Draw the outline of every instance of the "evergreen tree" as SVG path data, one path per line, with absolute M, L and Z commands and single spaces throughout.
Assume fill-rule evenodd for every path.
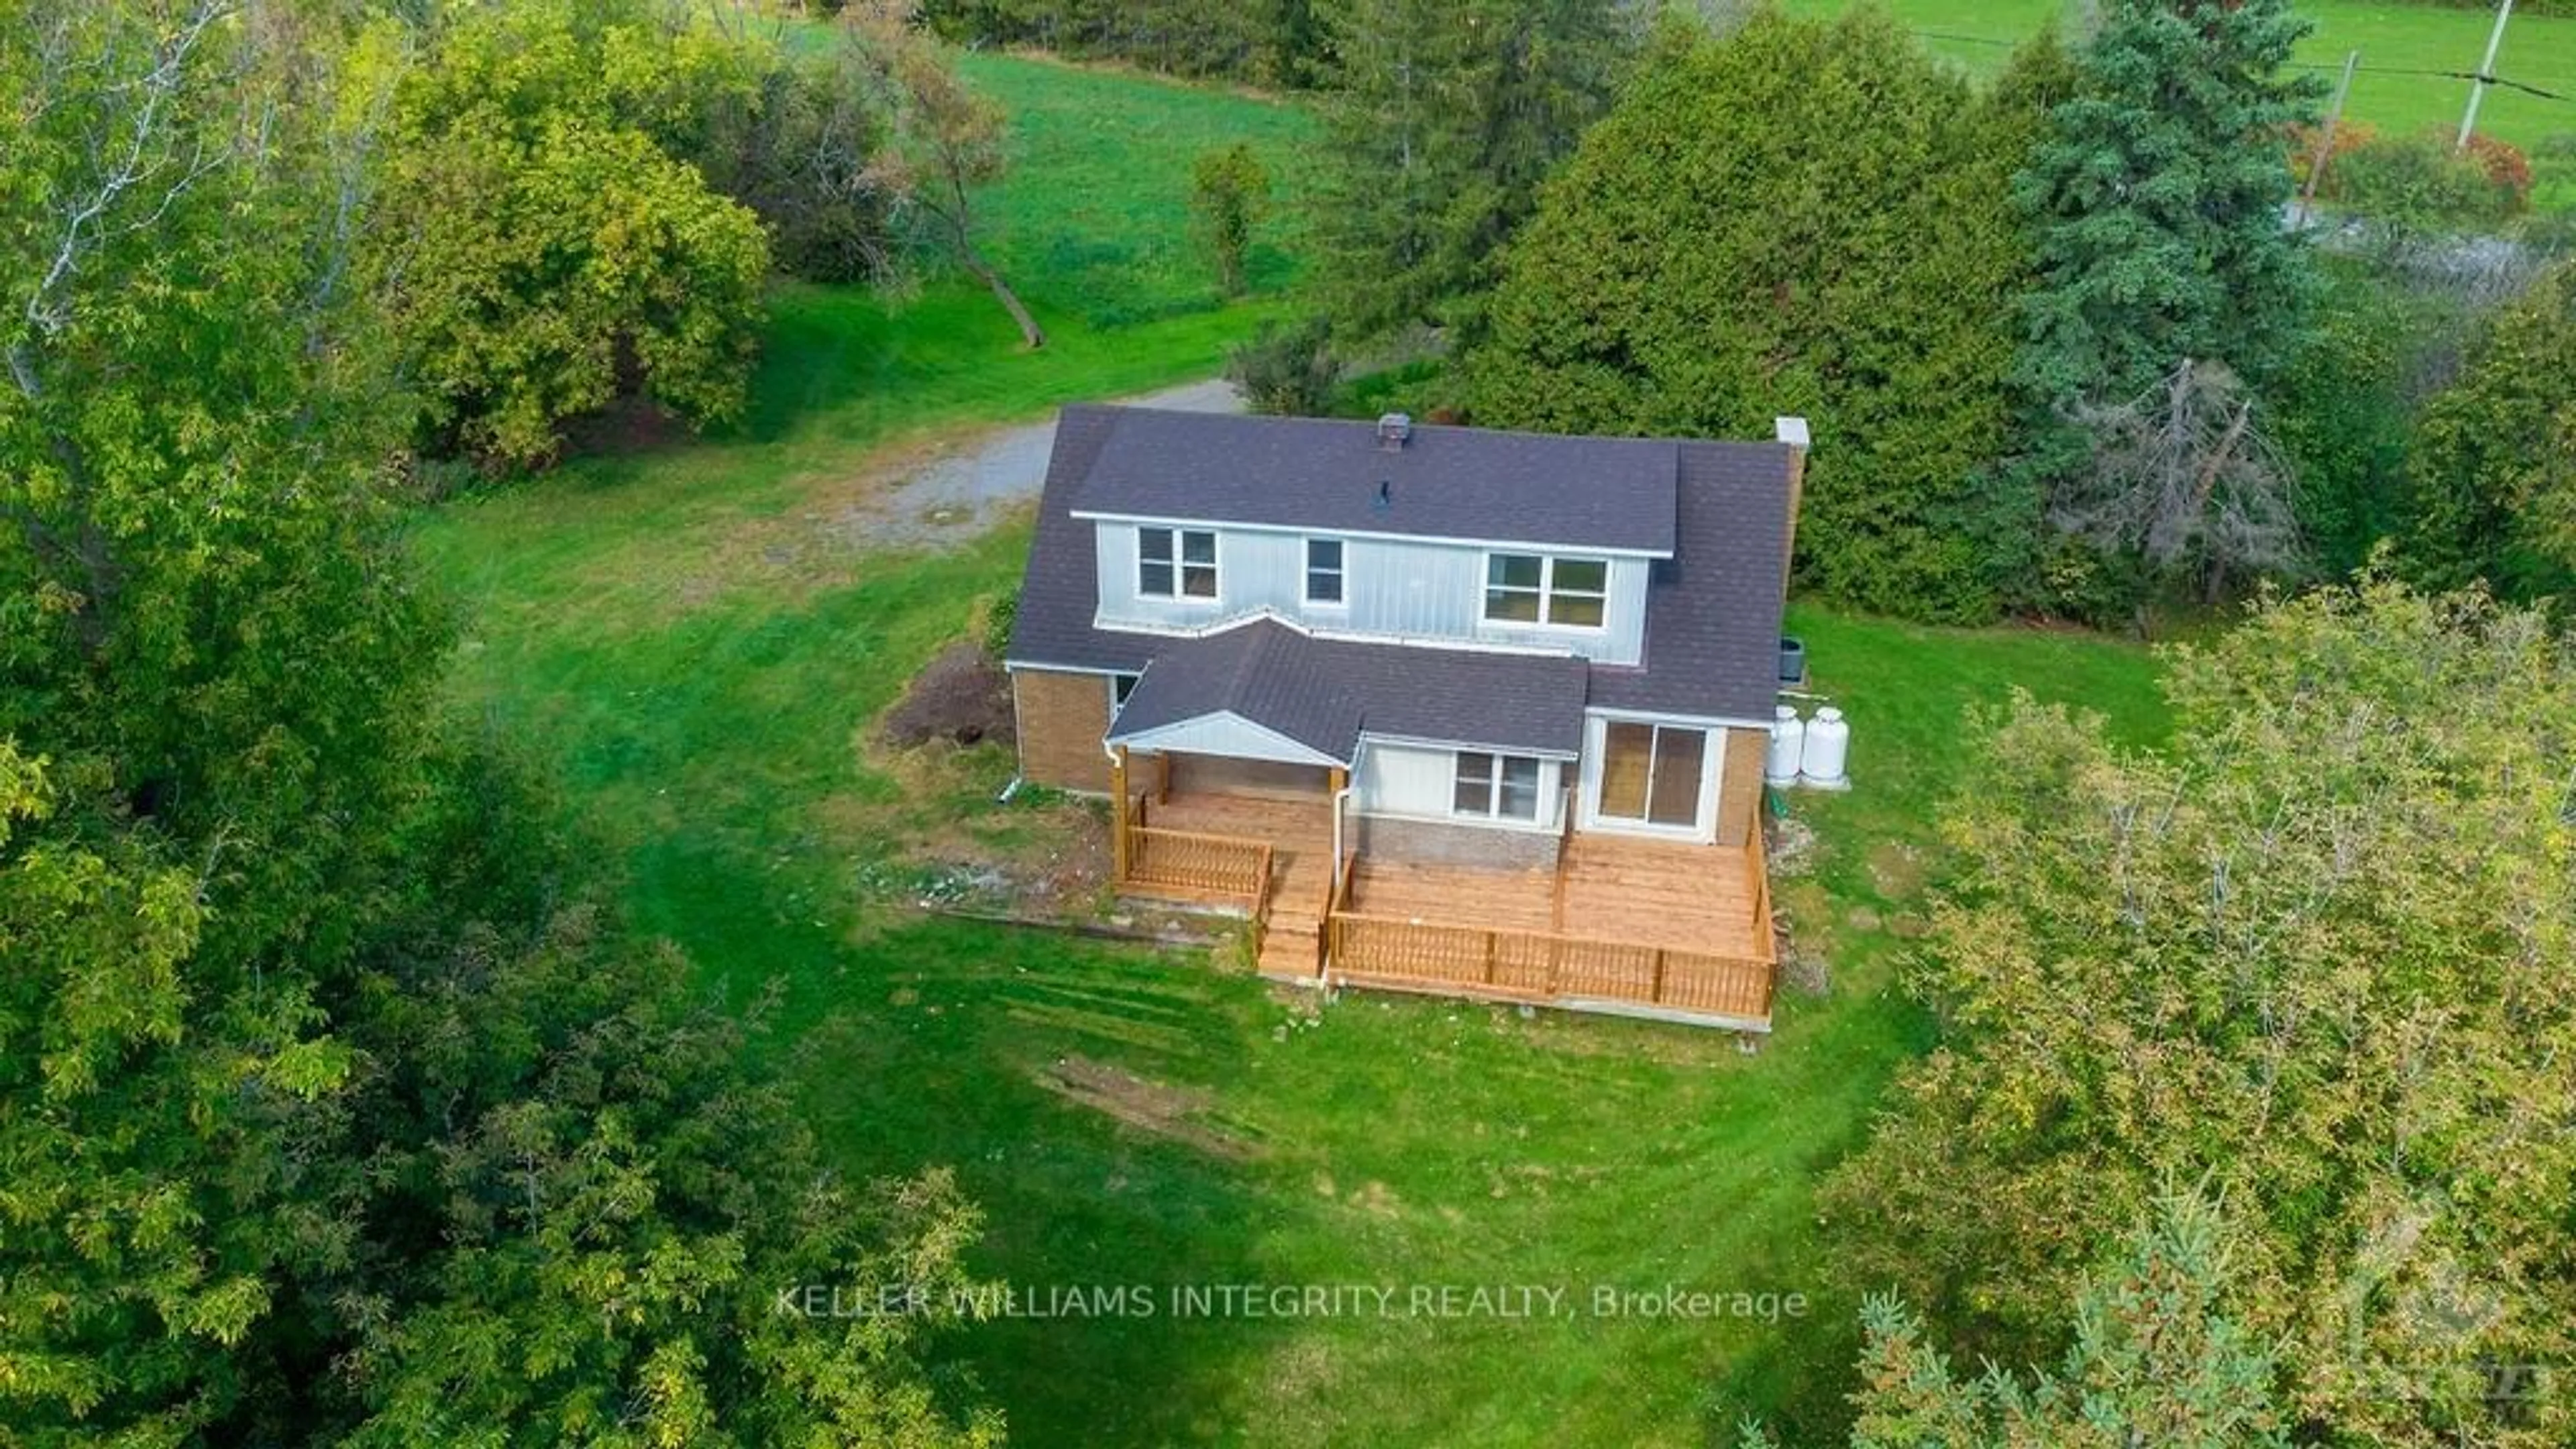
M 1805 414 L 1815 431 L 1800 531 L 1799 577 L 1828 594 L 1883 611 L 1947 620 L 1987 617 L 2037 526 L 2034 509 L 1990 488 L 1981 470 L 2006 448 L 2015 335 L 2009 307 L 2027 275 L 2023 242 L 2004 192 L 2061 67 L 2041 45 L 1987 98 L 1929 59 L 1885 17 L 1863 12 L 1829 24 L 1762 12 L 1726 40 L 1677 23 L 1662 35 L 1612 113 L 1589 133 L 1506 258 L 1486 341 L 1466 358 L 1469 404 L 1479 423 L 1560 431 L 1768 438 L 1776 415 Z
M 2050 128 L 2013 188 L 2032 225 L 2040 281 L 2025 306 L 2030 341 L 2018 370 L 2037 408 L 2048 410 L 2135 397 L 2185 361 L 2218 361 L 2261 389 L 2295 348 L 2309 287 L 2302 241 L 2282 224 L 2292 189 L 2285 139 L 2290 127 L 2312 120 L 2322 81 L 2287 69 L 2295 43 L 2311 27 L 2286 0 L 2104 0 L 2099 29 L 2081 49 L 2078 92 L 2055 107 Z
M 2285 1449 L 2289 1441 L 2274 1395 L 2271 1357 L 2220 1306 L 2227 1283 L 2224 1223 L 2215 1203 L 2188 1193 L 2168 1196 L 2132 1237 L 2116 1270 L 2087 1283 L 2076 1301 L 2073 1342 L 2058 1373 L 2025 1381 L 1991 1364 L 1983 1375 L 1962 1379 L 1926 1339 L 1923 1323 L 1887 1295 L 1868 1299 L 1853 1449 L 2039 1449 L 2120 1449 L 2149 1444 L 2172 1449 Z
M 2437 585 L 2482 580 L 2509 598 L 2576 595 L 2576 262 L 2563 262 L 2487 323 L 2456 382 L 2428 402 L 2419 424 L 2400 549 L 2415 574 Z
M 1329 35 L 1328 171 L 1316 211 L 1327 307 L 1343 334 L 1365 338 L 1410 324 L 1459 320 L 1459 305 L 1491 284 L 1493 254 L 1535 207 L 1540 182 L 1606 108 L 1640 37 L 1640 6 L 1618 0 L 1330 0 L 1316 7 Z

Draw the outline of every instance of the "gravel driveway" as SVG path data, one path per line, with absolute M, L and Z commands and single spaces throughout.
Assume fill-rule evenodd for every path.
M 1045 422 L 995 430 L 914 464 L 889 479 L 874 497 L 847 510 L 832 522 L 851 544 L 870 549 L 917 549 L 954 545 L 985 531 L 1000 512 L 1039 496 L 1056 426 L 1051 418 Z M 1200 412 L 1239 413 L 1244 402 L 1229 382 L 1211 379 L 1121 401 L 1136 405 Z

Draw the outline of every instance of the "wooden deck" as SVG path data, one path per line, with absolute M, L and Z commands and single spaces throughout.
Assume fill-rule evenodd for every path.
M 1361 858 L 1353 871 L 1351 889 L 1330 924 L 1331 976 L 1354 984 L 1428 990 L 1607 1011 L 1627 1011 L 1751 1030 L 1768 1029 L 1776 960 L 1760 846 L 1726 847 L 1577 833 L 1567 838 L 1557 871 L 1493 871 Z
M 1135 801 L 1126 893 L 1240 908 L 1258 923 L 1258 967 L 1267 976 L 1645 1015 L 1746 1030 L 1768 1030 L 1776 961 L 1761 845 L 1725 847 L 1596 834 L 1569 834 L 1556 871 L 1478 869 L 1367 857 L 1350 860 L 1340 900 L 1334 901 L 1330 799 L 1181 793 Z
M 1478 870 L 1362 857 L 1345 909 L 1364 914 L 1436 921 L 1465 921 L 1514 930 L 1556 933 L 1745 956 L 1766 954 L 1769 922 L 1754 919 L 1757 863 L 1751 850 L 1578 833 L 1568 837 L 1557 872 Z

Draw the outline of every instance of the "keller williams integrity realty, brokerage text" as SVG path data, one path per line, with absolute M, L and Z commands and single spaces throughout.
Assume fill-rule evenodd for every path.
M 1815 1310 L 1810 1296 L 1799 1291 L 1715 1289 L 1683 1284 L 1260 1283 L 1221 1282 L 1168 1284 L 984 1284 L 939 1292 L 912 1285 L 795 1284 L 777 1289 L 773 1310 L 784 1317 L 837 1319 L 944 1313 L 968 1319 L 1260 1318 L 1737 1319 L 1766 1322 L 1805 1318 Z

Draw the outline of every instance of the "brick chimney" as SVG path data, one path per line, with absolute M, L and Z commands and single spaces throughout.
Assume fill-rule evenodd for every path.
M 1776 438 L 1791 449 L 1788 473 L 1787 558 L 1793 561 L 1797 528 L 1802 499 L 1804 468 L 1810 444 L 1810 432 L 1807 420 L 1799 416 L 1780 416 L 1775 418 Z M 1787 587 L 1787 570 L 1784 565 L 1783 590 L 1784 600 Z

